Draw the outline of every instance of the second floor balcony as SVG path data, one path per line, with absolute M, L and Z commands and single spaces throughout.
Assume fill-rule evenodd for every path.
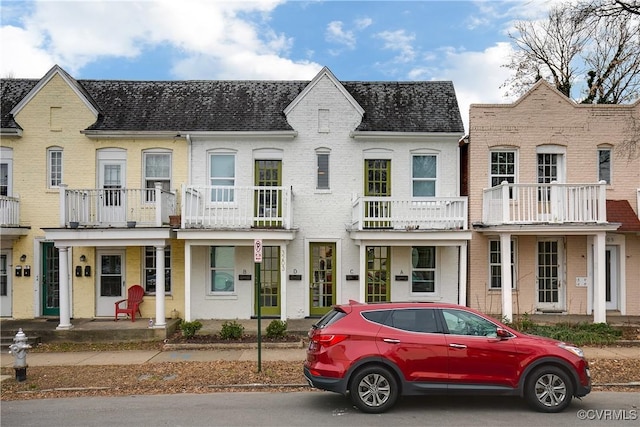
M 486 225 L 554 223 L 558 224 L 569 223 L 603 223 L 607 222 L 606 209 L 606 182 L 590 184 L 563 184 L 559 183 L 539 184 L 511 184 L 504 181 L 501 185 L 483 190 L 483 203 L 482 222 Z
M 20 204 L 19 198 L 15 197 L 5 196 L 0 196 L 0 226 L 7 227 L 19 227 L 20 223 Z
M 96 228 L 105 227 L 123 227 L 128 226 L 159 227 L 169 223 L 169 215 L 176 215 L 176 194 L 164 190 L 158 185 L 154 188 L 136 189 L 118 188 L 84 189 L 69 189 L 63 184 L 60 188 L 60 226 L 74 228 L 79 226 Z
M 184 185 L 182 191 L 182 228 L 232 229 L 249 229 L 254 228 L 291 230 L 293 217 L 290 188 L 279 186 L 206 186 Z
M 352 203 L 352 230 L 379 229 L 408 230 L 468 230 L 467 197 L 433 197 L 420 200 L 410 199 L 400 199 L 389 197 L 357 196 Z

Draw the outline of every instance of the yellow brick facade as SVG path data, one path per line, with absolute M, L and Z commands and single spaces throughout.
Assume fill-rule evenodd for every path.
M 81 133 L 98 119 L 87 102 L 59 73 L 55 73 L 14 116 L 23 130 L 21 136 L 6 136 L 1 139 L 1 146 L 13 150 L 13 195 L 20 198 L 20 226 L 30 227 L 27 234 L 15 240 L 12 247 L 13 264 L 17 263 L 23 253 L 27 258 L 22 264 L 32 266 L 31 277 L 12 277 L 12 317 L 18 319 L 43 316 L 42 287 L 41 244 L 45 239 L 45 229 L 60 227 L 60 189 L 48 185 L 47 150 L 54 147 L 63 150 L 63 183 L 71 189 L 97 189 L 97 151 L 104 148 L 118 148 L 126 150 L 126 188 L 144 188 L 142 172 L 142 151 L 149 149 L 163 149 L 172 151 L 172 187 L 177 190 L 187 179 L 187 152 L 185 139 L 167 138 L 124 138 L 92 139 Z M 96 316 L 96 280 L 98 264 L 96 246 L 74 246 L 69 249 L 69 267 L 71 306 L 71 317 L 92 318 Z M 169 316 L 172 310 L 184 310 L 184 243 L 174 239 L 170 243 L 172 251 L 172 294 L 166 297 L 166 312 Z M 128 246 L 126 250 L 126 287 L 144 282 L 143 246 Z M 146 304 L 142 304 L 142 315 L 147 318 L 155 316 L 155 295 L 145 296 Z M 75 266 L 91 266 L 92 276 L 74 277 Z M 85 255 L 87 261 L 81 262 L 80 255 Z

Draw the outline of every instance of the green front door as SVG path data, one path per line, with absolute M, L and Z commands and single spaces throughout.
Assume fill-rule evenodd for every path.
M 258 227 L 266 227 L 270 228 L 282 226 L 282 192 L 281 188 L 282 162 L 279 160 L 255 160 L 255 186 L 265 188 L 260 188 L 255 191 L 255 225 Z
M 279 316 L 281 311 L 280 302 L 281 297 L 280 292 L 280 248 L 277 246 L 263 246 L 263 256 L 260 265 L 260 287 L 261 315 L 268 316 Z
M 60 289 L 59 274 L 59 252 L 52 242 L 47 242 L 42 244 L 42 315 L 47 316 L 59 316 L 59 293 Z
M 335 243 L 310 243 L 310 316 L 321 316 L 325 314 L 336 301 L 335 293 L 336 289 L 335 278 Z
M 390 301 L 390 247 L 384 246 L 368 246 L 366 249 L 367 263 L 367 285 L 365 298 L 367 303 L 376 302 L 381 302 Z
M 381 198 L 391 197 L 391 185 L 390 181 L 391 175 L 391 161 L 383 159 L 369 159 L 365 161 L 365 197 L 370 197 L 375 198 L 366 202 L 364 206 L 364 228 L 388 228 L 392 225 L 390 221 L 391 215 L 391 203 Z

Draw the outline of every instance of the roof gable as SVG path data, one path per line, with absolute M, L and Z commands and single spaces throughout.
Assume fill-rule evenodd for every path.
M 319 81 L 326 77 L 331 81 L 358 113 L 362 117 L 365 111 L 345 88 L 342 84 L 329 69 L 325 66 L 291 103 L 284 109 L 284 114 L 287 115 L 292 111 L 301 100 L 305 98 L 310 91 L 317 85 Z
M 38 82 L 29 92 L 26 96 L 25 96 L 11 109 L 10 114 L 14 117 L 37 95 L 40 90 L 44 87 L 56 76 L 60 76 L 69 86 L 73 91 L 82 101 L 95 117 L 97 117 L 99 112 L 97 106 L 81 85 L 60 67 L 58 65 L 54 65 Z

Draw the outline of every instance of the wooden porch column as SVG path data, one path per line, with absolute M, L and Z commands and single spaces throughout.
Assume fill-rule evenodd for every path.
M 509 322 L 513 321 L 512 296 L 512 284 L 511 261 L 511 236 L 507 232 L 500 235 L 501 274 L 501 285 L 502 307 L 502 320 Z
M 459 287 L 458 304 L 465 306 L 467 305 L 466 298 L 467 300 L 467 272 L 468 242 L 464 241 L 459 247 Z
M 606 232 L 600 232 L 595 235 L 594 240 L 594 271 L 593 294 L 593 305 L 594 323 L 606 323 L 606 236 Z
M 286 264 L 287 256 L 287 245 L 283 243 L 280 247 L 280 285 L 280 294 L 281 300 L 280 305 L 281 309 L 280 320 L 285 322 L 287 318 L 287 273 L 286 275 L 287 267 L 287 262 Z
M 156 306 L 156 316 L 155 327 L 160 328 L 166 327 L 165 300 L 165 260 L 164 255 L 165 245 L 160 246 L 155 246 L 156 254 L 156 290 L 155 294 Z
M 68 256 L 68 247 L 58 247 L 59 255 L 59 310 L 60 314 L 59 325 L 55 328 L 58 330 L 68 330 L 74 328 L 70 321 L 70 296 L 69 298 L 70 290 L 68 264 L 69 261 Z

